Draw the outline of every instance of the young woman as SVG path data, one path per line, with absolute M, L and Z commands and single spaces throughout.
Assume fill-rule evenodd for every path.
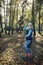
M 32 23 L 28 23 L 28 25 L 24 27 L 24 29 L 26 32 L 25 36 L 26 40 L 24 44 L 24 49 L 26 53 L 25 53 L 24 57 L 28 56 L 29 58 L 32 54 L 30 48 L 31 47 L 32 39 L 32 31 L 33 31 L 32 27 Z

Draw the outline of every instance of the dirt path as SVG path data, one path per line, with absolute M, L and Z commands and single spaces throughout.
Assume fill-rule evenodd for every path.
M 0 38 L 0 65 L 18 65 L 18 62 L 21 61 L 22 63 L 22 57 L 24 53 L 23 46 L 25 40 L 23 36 L 24 35 L 17 34 L 17 32 L 15 36 L 15 34 L 10 36 L 6 35 L 8 36 L 4 35 L 3 36 L 1 40 Z M 34 54 L 35 58 L 39 58 L 39 56 L 42 60 L 42 56 L 41 58 L 43 51 L 43 37 L 41 35 L 37 34 L 36 37 L 33 37 L 33 40 L 31 49 Z M 22 65 L 22 64 L 23 63 L 19 64 Z

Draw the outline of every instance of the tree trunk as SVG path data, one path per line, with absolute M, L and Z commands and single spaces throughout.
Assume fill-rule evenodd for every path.
M 40 9 L 39 11 L 39 27 L 38 32 L 40 35 L 40 26 L 41 28 L 40 23 Z
M 12 7 L 11 9 L 12 0 L 10 2 L 10 12 L 9 23 L 9 28 L 12 26 L 11 17 L 12 12 L 11 11 Z M 10 28 L 8 34 L 10 35 Z
M 40 19 L 41 13 L 40 15 L 41 9 L 41 4 L 40 2 L 39 9 L 39 26 L 38 33 L 41 34 L 40 29 L 41 31 L 41 24 L 40 21 L 41 23 Z
M 12 28 L 14 24 L 14 18 L 15 10 L 15 6 L 14 9 L 12 19 Z M 12 33 L 13 35 L 13 31 L 12 29 Z
M 36 35 L 35 28 L 35 20 L 34 9 L 34 0 L 33 0 L 32 9 L 32 19 L 33 27 L 34 35 Z
M 6 20 L 5 9 L 5 2 L 4 4 L 4 16 L 5 28 L 6 28 L 7 25 Z M 7 34 L 7 31 L 5 30 L 5 34 Z
M 1 30 L 2 34 L 3 33 L 3 29 L 2 22 L 2 16 L 0 12 L 0 20 L 2 32 Z M 1 13 L 2 4 L 0 0 L 0 11 Z
M 0 14 L 0 36 L 1 38 L 2 28 L 2 18 Z

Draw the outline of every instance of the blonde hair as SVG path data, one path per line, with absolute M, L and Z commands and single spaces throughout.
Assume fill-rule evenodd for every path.
M 31 26 L 29 27 L 33 29 L 32 23 L 28 23 L 28 26 Z

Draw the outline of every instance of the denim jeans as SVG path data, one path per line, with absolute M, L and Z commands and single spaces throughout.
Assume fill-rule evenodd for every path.
M 26 53 L 31 53 L 30 46 L 30 45 L 32 41 L 30 40 L 26 40 L 24 44 L 24 49 Z

